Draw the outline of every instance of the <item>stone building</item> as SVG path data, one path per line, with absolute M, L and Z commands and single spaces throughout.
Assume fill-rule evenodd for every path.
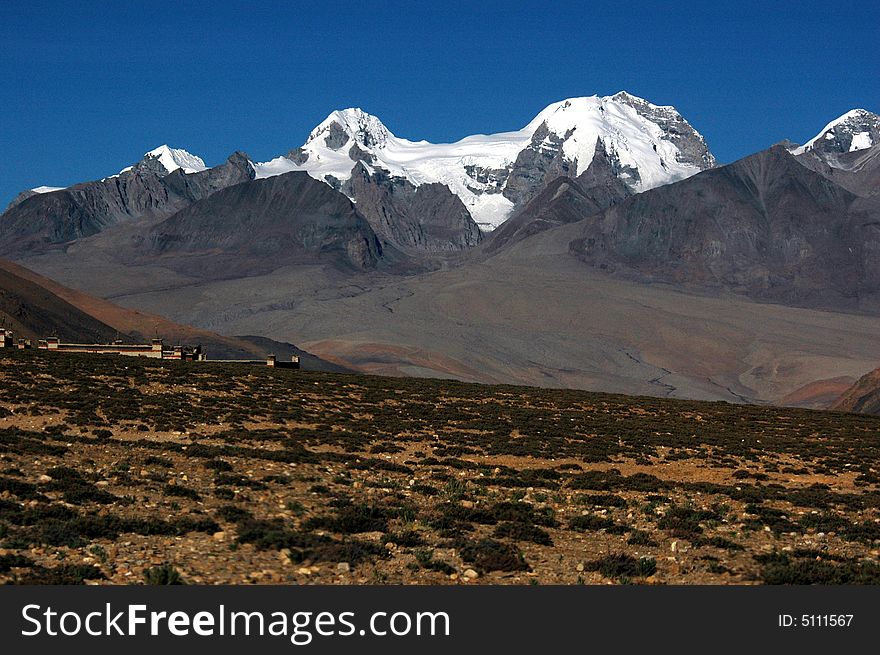
M 49 337 L 38 342 L 38 348 L 52 351 L 97 354 L 111 354 L 144 357 L 158 359 L 168 359 L 186 361 L 204 360 L 205 356 L 200 346 L 190 347 L 176 346 L 166 349 L 162 339 L 152 339 L 149 344 L 129 344 L 118 341 L 108 344 L 94 344 L 64 343 L 57 337 Z

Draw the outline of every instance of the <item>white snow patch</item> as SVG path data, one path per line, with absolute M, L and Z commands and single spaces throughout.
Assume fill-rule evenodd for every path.
M 870 132 L 861 132 L 853 135 L 849 151 L 851 152 L 868 148 L 870 148 L 873 144 Z
M 179 168 L 188 174 L 203 171 L 207 169 L 206 165 L 202 159 L 182 149 L 171 148 L 167 145 L 162 145 L 155 149 L 145 153 L 144 157 L 156 157 L 169 174 Z
M 254 169 L 256 178 L 260 179 L 274 176 L 300 169 L 292 160 L 282 156 L 265 163 L 250 162 Z
M 67 187 L 60 187 L 48 186 L 42 185 L 44 186 L 39 186 L 31 189 L 34 193 L 40 194 L 49 193 L 62 190 Z

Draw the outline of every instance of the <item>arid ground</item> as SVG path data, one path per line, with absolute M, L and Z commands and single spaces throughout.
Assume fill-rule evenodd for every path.
M 314 373 L 233 364 L 151 362 L 128 358 L 13 351 L 0 355 L 0 581 L 19 583 L 162 583 L 485 584 L 879 583 L 880 573 L 880 418 L 840 413 L 431 380 Z

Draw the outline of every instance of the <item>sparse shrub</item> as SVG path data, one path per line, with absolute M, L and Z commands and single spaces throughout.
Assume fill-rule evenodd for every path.
M 48 490 L 61 491 L 65 500 L 72 504 L 82 504 L 88 502 L 93 502 L 101 504 L 111 504 L 119 500 L 116 496 L 96 487 L 78 471 L 70 467 L 60 466 L 50 470 L 49 475 L 53 480 L 44 487 Z
M 220 472 L 229 472 L 233 471 L 233 466 L 227 462 L 223 460 L 216 459 L 206 461 L 203 465 L 206 469 L 213 470 Z
M 500 502 L 491 506 L 488 511 L 488 514 L 498 521 L 511 521 L 539 525 L 545 527 L 555 527 L 559 524 L 554 517 L 552 508 L 546 507 L 538 509 L 531 504 L 526 502 Z
M 106 578 L 100 569 L 92 565 L 83 565 L 63 564 L 53 568 L 38 566 L 33 566 L 28 572 L 14 580 L 14 584 L 29 585 L 78 585 L 83 584 L 84 580 L 101 580 Z
M 589 514 L 575 517 L 569 521 L 569 528 L 573 530 L 584 532 L 591 531 L 596 531 L 615 527 L 615 522 L 608 518 L 596 515 Z
M 336 515 L 313 517 L 306 520 L 303 525 L 304 529 L 311 530 L 322 529 L 341 534 L 349 534 L 378 531 L 385 532 L 388 526 L 388 511 L 383 508 L 362 504 L 358 504 L 340 508 Z
M 441 492 L 435 487 L 422 483 L 418 483 L 410 487 L 410 491 L 421 494 L 425 496 L 436 496 Z
M 743 551 L 744 547 L 740 544 L 726 538 L 719 536 L 706 537 L 698 536 L 691 544 L 696 548 L 706 546 L 710 546 L 730 551 Z
M 656 562 L 653 558 L 643 557 L 638 559 L 626 554 L 611 554 L 585 565 L 586 570 L 597 571 L 607 578 L 625 579 L 652 576 L 656 571 Z
M 492 536 L 500 538 L 508 538 L 518 541 L 526 541 L 546 546 L 552 546 L 553 544 L 551 537 L 547 532 L 533 525 L 522 523 L 507 522 L 496 525 Z
M 182 497 L 197 501 L 201 500 L 201 495 L 196 491 L 187 487 L 173 483 L 164 486 L 163 493 L 167 496 Z
M 363 560 L 387 558 L 388 554 L 382 545 L 354 540 L 339 541 L 327 536 L 320 536 L 306 532 L 291 530 L 282 520 L 247 520 L 239 524 L 238 543 L 252 543 L 256 548 L 264 550 L 288 548 L 291 552 L 290 557 L 291 561 L 300 562 L 307 559 L 331 562 L 347 562 L 353 565 Z
M 167 563 L 162 565 L 151 567 L 144 570 L 143 575 L 145 584 L 150 585 L 182 585 L 186 584 L 183 578 L 176 568 Z
M 425 543 L 423 536 L 416 530 L 405 530 L 398 532 L 392 532 L 384 534 L 381 542 L 386 543 L 390 542 L 402 547 L 412 547 L 423 546 Z
M 766 584 L 779 585 L 875 585 L 880 584 L 880 565 L 873 562 L 846 561 L 841 563 L 833 563 L 811 559 L 799 559 L 794 561 L 788 555 L 781 553 L 774 553 L 769 555 L 755 557 L 756 562 L 762 563 L 761 578 Z
M 649 532 L 634 529 L 630 531 L 630 534 L 627 540 L 627 545 L 652 546 L 657 546 L 657 542 L 653 540 Z
M 448 563 L 443 561 L 433 559 L 434 549 L 426 548 L 420 548 L 413 551 L 417 562 L 420 567 L 425 569 L 439 572 L 448 575 L 455 573 L 456 569 Z
M 254 518 L 251 512 L 243 508 L 232 505 L 227 505 L 225 506 L 221 506 L 217 511 L 217 515 L 222 519 L 229 522 L 238 522 Z
M 33 562 L 30 558 L 17 554 L 5 554 L 0 556 L 0 573 L 4 573 L 8 572 L 13 568 L 27 568 L 33 566 Z
M 701 523 L 706 522 L 719 521 L 722 517 L 716 512 L 712 510 L 698 510 L 693 508 L 681 506 L 675 506 L 670 508 L 658 522 L 658 528 L 671 531 L 672 536 L 693 541 L 697 540 L 703 531 Z
M 623 508 L 627 507 L 627 502 L 623 497 L 612 494 L 585 494 L 577 496 L 576 501 L 579 504 L 589 506 L 608 507 Z
M 479 572 L 500 571 L 510 572 L 515 571 L 525 571 L 531 568 L 517 549 L 511 545 L 491 539 L 483 539 L 479 541 L 468 541 L 461 544 L 459 548 L 461 558 L 475 567 Z
M 269 488 L 265 484 L 259 481 L 251 479 L 243 475 L 231 473 L 221 473 L 215 474 L 214 484 L 217 486 L 238 486 L 251 488 L 257 490 L 263 490 Z

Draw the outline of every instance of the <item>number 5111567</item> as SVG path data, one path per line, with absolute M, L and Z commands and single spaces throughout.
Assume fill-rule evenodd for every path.
M 779 627 L 849 627 L 852 623 L 854 616 L 853 614 L 804 614 L 800 616 L 785 614 L 780 614 L 778 617 L 778 623 Z

